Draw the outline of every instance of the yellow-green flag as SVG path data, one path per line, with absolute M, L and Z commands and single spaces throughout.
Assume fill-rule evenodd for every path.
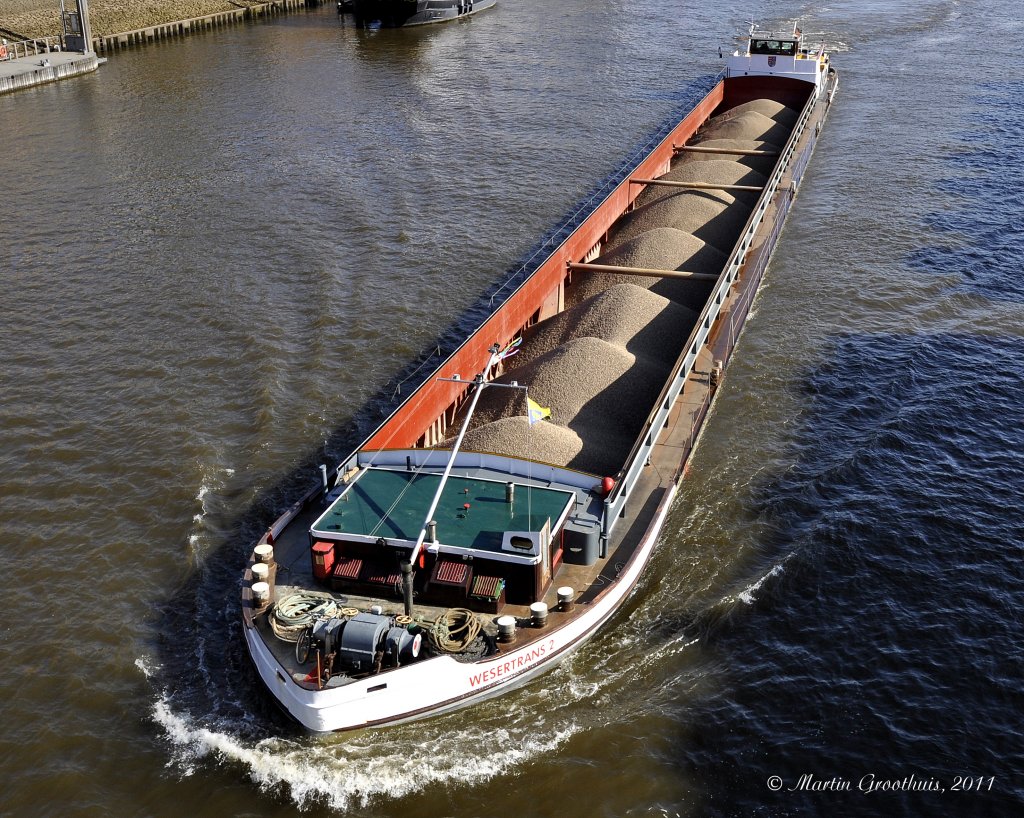
M 551 416 L 551 412 L 550 408 L 542 407 L 533 400 L 527 397 L 528 409 L 528 419 L 530 426 L 543 419 Z

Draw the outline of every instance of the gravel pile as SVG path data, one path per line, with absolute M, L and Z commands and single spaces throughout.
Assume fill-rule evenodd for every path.
M 698 162 L 680 162 L 661 178 L 679 182 L 710 182 L 714 184 L 744 184 L 762 187 L 768 183 L 768 177 L 748 166 L 731 159 L 708 159 Z M 761 195 L 761 190 L 722 190 L 736 200 L 753 209 Z M 739 210 L 735 206 L 729 210 Z M 737 236 L 733 236 L 733 244 Z
M 632 446 L 635 436 L 616 431 L 606 432 L 601 440 L 586 448 L 581 438 L 571 429 L 545 421 L 531 426 L 526 417 L 518 416 L 501 419 L 470 431 L 463 444 L 466 450 L 491 453 L 547 463 L 597 475 L 613 475 L 620 469 Z
M 704 182 L 729 185 L 763 185 L 767 183 L 767 177 L 744 164 L 729 158 L 710 158 L 698 162 L 690 161 L 681 161 L 661 178 L 668 180 L 683 182 Z M 728 192 L 738 198 L 750 195 L 755 199 L 761 194 L 750 192 Z
M 782 144 L 786 144 L 791 128 L 755 111 L 749 111 L 732 117 L 718 119 L 711 122 L 698 133 L 699 141 L 694 144 L 700 144 L 705 140 L 722 138 L 748 140 L 762 140 Z
M 631 267 L 643 267 L 661 270 L 685 270 L 695 272 L 716 272 L 715 266 L 725 262 L 722 253 L 688 232 L 671 227 L 659 227 L 644 232 L 634 237 L 617 244 L 596 259 L 594 263 Z
M 627 276 L 611 273 L 595 273 L 588 274 L 567 292 L 567 298 L 570 303 L 576 304 L 610 287 L 624 283 L 633 283 L 669 300 L 694 312 L 700 312 L 713 286 L 713 282 L 688 279 L 679 279 L 671 280 L 654 277 Z
M 634 356 L 621 347 L 593 337 L 574 338 L 496 380 L 505 383 L 515 380 L 529 385 L 531 398 L 551 411 L 550 419 L 533 425 L 533 429 L 548 425 L 567 428 L 585 444 L 577 451 L 572 451 L 575 443 L 571 437 L 552 432 L 547 443 L 552 446 L 539 456 L 534 445 L 534 458 L 600 473 L 619 468 L 659 392 L 669 367 Z M 472 430 L 463 446 L 468 449 L 511 454 L 500 446 L 516 434 L 512 425 L 500 421 L 520 418 L 525 422 L 525 400 L 507 390 L 490 389 L 479 400 Z
M 786 126 L 791 130 L 800 115 L 796 110 L 776 101 L 767 99 L 755 99 L 732 108 L 713 118 L 712 122 L 724 121 L 751 112 L 760 114 Z
M 713 156 L 696 162 L 688 159 L 678 160 L 670 170 L 660 178 L 666 180 L 680 182 L 695 182 L 731 185 L 764 185 L 768 179 L 765 175 L 754 170 L 749 166 L 729 157 Z M 672 196 L 681 190 L 665 186 L 650 185 L 636 199 L 636 205 L 641 206 Z M 756 201 L 760 193 L 744 191 L 720 191 L 735 199 L 739 199 L 751 208 Z
M 638 195 L 634 202 L 634 211 L 661 200 L 687 192 L 686 189 L 676 188 L 659 185 L 649 185 Z M 707 190 L 705 194 L 707 198 L 713 197 L 725 205 L 731 205 L 736 198 L 730 194 L 724 191 Z M 672 171 L 688 160 L 684 158 L 674 160 L 672 164 Z M 621 225 L 632 216 L 628 214 L 618 223 Z M 716 156 L 710 158 L 720 160 L 729 157 Z M 660 179 L 668 179 L 668 175 L 662 175 Z M 663 224 L 654 224 L 653 226 L 666 226 Z
M 719 273 L 723 268 L 727 257 L 725 253 L 687 233 L 669 228 L 658 228 L 641 234 L 596 259 L 595 263 L 632 267 L 648 267 L 658 269 L 674 269 L 703 273 Z M 630 283 L 647 289 L 694 311 L 700 310 L 712 286 L 712 282 L 647 276 L 638 276 L 613 273 L 595 272 L 587 274 L 575 283 L 567 296 L 571 303 L 577 304 L 614 285 Z M 645 263 L 659 260 L 678 263 L 662 265 Z
M 621 347 L 636 357 L 671 365 L 696 321 L 697 313 L 633 283 L 619 283 L 536 325 L 524 335 L 523 350 L 515 360 L 517 366 L 523 366 L 574 338 L 593 337 Z
M 622 347 L 594 337 L 576 337 L 496 379 L 500 384 L 516 380 L 529 386 L 530 397 L 541 405 L 551 409 L 551 422 L 569 427 L 583 415 L 584 420 L 591 419 L 588 406 L 595 396 L 602 394 L 606 397 L 612 393 L 643 386 L 642 382 L 657 375 L 664 367 L 636 357 Z M 523 397 L 510 390 L 491 389 L 486 391 L 479 401 L 476 416 L 482 424 L 504 417 L 526 414 Z M 608 407 L 607 418 L 625 419 L 622 407 L 614 405 L 614 400 Z
M 738 202 L 729 192 L 709 190 L 676 190 L 639 206 L 620 220 L 619 226 L 605 248 L 611 250 L 647 231 L 666 225 L 692 234 L 706 243 L 723 252 L 731 250 L 751 210 L 747 202 Z
M 777 160 L 778 156 L 748 156 L 710 153 L 683 153 L 679 161 L 689 162 L 719 159 L 727 159 L 746 166 L 766 176 L 773 170 Z M 772 151 L 777 153 L 781 151 L 781 147 L 773 143 L 755 140 L 723 139 L 711 139 L 700 142 L 701 147 L 717 148 L 723 150 L 757 150 Z
M 505 390 L 492 390 L 482 395 L 472 427 L 463 444 L 467 449 L 535 459 L 598 474 L 615 474 L 627 455 L 649 408 L 697 319 L 695 313 L 635 284 L 622 282 L 533 327 L 525 336 L 522 353 L 514 359 L 517 365 L 497 381 L 507 383 L 514 379 L 530 386 L 531 398 L 552 410 L 551 418 L 530 427 L 525 417 L 525 399 Z
M 521 415 L 501 419 L 470 430 L 464 439 L 463 448 L 469 451 L 487 452 L 513 457 L 542 461 L 565 467 L 579 457 L 583 449 L 583 440 L 573 430 L 546 421 L 530 425 L 526 417 Z
M 726 206 L 732 205 L 736 199 L 733 195 L 725 191 L 710 189 L 694 189 L 676 188 L 660 185 L 649 185 L 634 199 L 633 210 L 623 216 L 618 223 L 617 231 L 621 231 L 628 223 L 638 219 L 637 213 L 645 207 L 658 201 L 680 196 L 695 191 L 704 200 L 711 204 L 716 203 Z M 674 226 L 669 224 L 652 223 L 648 229 L 659 226 Z M 672 164 L 673 169 L 681 163 L 677 161 Z

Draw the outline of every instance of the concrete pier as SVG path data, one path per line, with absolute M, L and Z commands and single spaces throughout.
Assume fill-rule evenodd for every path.
M 15 59 L 0 61 L 0 94 L 76 76 L 96 70 L 101 61 L 95 53 L 59 52 L 46 52 Z

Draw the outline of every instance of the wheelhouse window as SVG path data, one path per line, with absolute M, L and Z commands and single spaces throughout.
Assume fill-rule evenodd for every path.
M 750 54 L 794 56 L 797 52 L 797 42 L 793 40 L 752 39 L 750 43 Z

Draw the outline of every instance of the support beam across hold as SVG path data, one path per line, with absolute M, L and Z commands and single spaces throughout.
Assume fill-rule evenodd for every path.
M 738 149 L 722 148 L 701 146 L 675 145 L 672 150 L 677 153 L 698 153 L 731 155 L 748 156 L 756 156 L 775 157 L 779 155 L 778 151 L 759 149 Z
M 630 180 L 630 184 L 639 184 L 672 187 L 683 189 L 738 191 L 752 191 L 759 192 L 764 190 L 764 186 L 744 185 L 733 185 L 713 183 L 695 182 L 680 182 L 667 180 L 634 178 Z
M 715 281 L 719 278 L 718 274 L 703 273 L 673 270 L 667 270 L 587 263 L 578 263 L 568 262 L 567 266 L 570 271 L 580 271 L 603 272 L 641 276 L 654 276 L 666 278 Z

